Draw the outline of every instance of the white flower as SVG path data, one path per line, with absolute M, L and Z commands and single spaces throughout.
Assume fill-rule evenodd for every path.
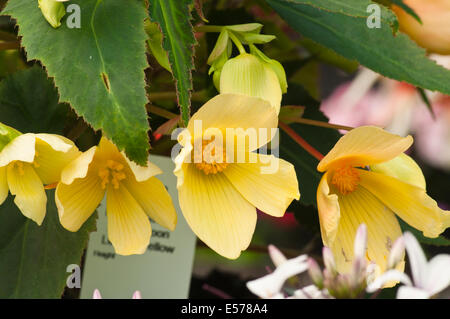
M 405 285 L 399 288 L 397 292 L 397 299 L 426 299 L 435 295 L 446 288 L 450 285 L 450 254 L 443 254 L 437 255 L 428 262 L 416 238 L 408 232 L 403 235 L 404 242 L 409 259 L 412 276 L 412 280 L 405 274 L 396 270 L 389 270 L 383 274 L 367 287 L 367 292 L 372 293 L 379 289 L 387 282 L 399 281 Z
M 99 290 L 97 289 L 95 289 L 93 293 L 93 299 L 102 299 L 102 297 Z M 140 291 L 135 291 L 133 294 L 132 299 L 142 299 Z
M 252 281 L 247 282 L 247 286 L 250 291 L 254 294 L 261 298 L 282 298 L 282 294 L 280 294 L 281 289 L 285 281 L 291 277 L 292 277 L 306 271 L 308 268 L 308 255 L 301 255 L 297 257 L 286 261 L 277 266 L 274 272 L 265 276 Z

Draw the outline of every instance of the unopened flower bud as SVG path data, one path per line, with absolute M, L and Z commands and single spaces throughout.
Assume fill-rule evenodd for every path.
M 318 288 L 321 289 L 323 288 L 323 282 L 324 280 L 322 272 L 319 266 L 315 260 L 309 257 L 308 262 L 308 271 L 311 278 L 311 279 Z
M 404 245 L 403 237 L 399 237 L 394 243 L 389 254 L 387 267 L 388 269 L 392 269 L 396 268 L 399 263 L 403 261 L 405 254 L 405 243 Z
M 269 255 L 272 261 L 276 267 L 278 267 L 282 264 L 287 261 L 287 259 L 279 249 L 273 245 L 269 245 L 268 247 Z
M 327 247 L 323 247 L 322 252 L 323 256 L 323 260 L 326 268 L 332 275 L 337 273 L 337 270 L 335 260 L 333 255 L 331 249 Z
M 0 151 L 11 141 L 18 136 L 22 134 L 21 133 L 13 128 L 6 125 L 2 123 L 0 123 Z
M 53 28 L 57 28 L 62 25 L 61 24 L 61 19 L 65 16 L 66 12 L 65 8 L 62 2 L 67 0 L 60 1 L 54 0 L 38 0 L 38 4 L 44 17 Z
M 404 3 L 417 13 L 423 23 L 421 24 L 412 16 L 399 7 L 394 5 L 393 9 L 397 15 L 401 31 L 406 33 L 416 42 L 421 46 L 432 52 L 444 55 L 450 54 L 450 1 L 446 0 L 404 0 Z
M 223 66 L 220 77 L 220 93 L 230 93 L 247 95 L 261 98 L 268 101 L 275 109 L 278 115 L 280 110 L 282 94 L 282 91 L 278 77 L 272 68 L 265 62 L 259 58 L 251 54 L 243 53 L 238 56 L 227 61 Z

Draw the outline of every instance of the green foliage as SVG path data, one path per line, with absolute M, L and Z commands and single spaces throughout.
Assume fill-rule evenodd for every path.
M 405 4 L 403 0 L 387 0 L 387 1 L 400 7 L 406 12 L 416 19 L 419 23 L 423 23 L 422 22 L 420 18 L 414 10 L 406 4 Z
M 425 50 L 417 46 L 409 37 L 402 33 L 394 34 L 395 28 L 395 21 L 390 11 L 382 6 L 381 28 L 368 28 L 366 21 L 370 14 L 366 12 L 367 6 L 374 3 L 366 0 L 341 1 L 325 0 L 318 1 L 300 0 L 293 1 L 287 0 L 266 0 L 297 32 L 335 51 L 339 54 L 351 60 L 356 60 L 367 67 L 381 74 L 399 81 L 404 81 L 422 88 L 450 94 L 450 71 L 438 65 L 433 61 L 427 58 Z
M 36 65 L 31 68 L 17 72 L 5 78 L 0 84 L 0 108 L 2 111 L 0 115 L 0 122 L 15 128 L 23 133 L 31 132 L 34 133 L 61 133 L 65 125 L 65 119 L 69 111 L 67 104 L 60 104 L 58 101 L 58 93 L 54 85 L 52 80 L 48 79 L 44 70 L 40 67 Z
M 96 230 L 96 213 L 89 219 L 78 232 L 72 233 L 62 228 L 60 224 L 54 198 L 54 191 L 47 191 L 47 214 L 42 225 L 39 226 L 31 220 L 23 216 L 14 203 L 11 195 L 0 208 L 0 298 L 60 298 L 66 284 L 66 278 L 71 274 L 66 271 L 68 265 L 73 264 L 80 265 L 82 255 L 87 243 L 90 232 Z
M 58 88 L 61 102 L 68 102 L 79 115 L 84 117 L 94 129 L 99 129 L 133 160 L 141 164 L 146 164 L 149 146 L 147 132 L 149 128 L 145 106 L 148 102 L 145 89 L 146 85 L 144 71 L 147 67 L 145 42 L 147 38 L 144 28 L 144 21 L 148 16 L 143 1 L 134 0 L 128 1 L 74 0 L 69 3 L 79 5 L 81 9 L 81 28 L 69 28 L 64 21 L 58 29 L 52 28 L 43 17 L 36 1 L 10 0 L 2 13 L 10 15 L 16 20 L 28 60 L 40 60 Z
M 150 0 L 150 7 L 149 9 L 151 21 L 159 24 L 163 34 L 163 47 L 168 53 L 170 63 L 177 90 L 178 102 L 183 120 L 186 125 L 190 116 L 190 103 L 191 92 L 193 88 L 192 79 L 192 71 L 194 68 L 193 58 L 194 54 L 194 46 L 196 43 L 191 23 L 190 6 L 193 0 Z

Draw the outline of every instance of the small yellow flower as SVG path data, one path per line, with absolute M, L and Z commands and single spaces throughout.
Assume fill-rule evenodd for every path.
M 180 135 L 183 148 L 175 160 L 176 166 L 174 172 L 178 179 L 179 203 L 186 220 L 196 235 L 211 248 L 221 255 L 231 259 L 237 258 L 249 245 L 255 228 L 257 217 L 256 208 L 272 216 L 281 217 L 293 199 L 299 199 L 298 183 L 293 165 L 272 155 L 252 153 L 269 142 L 273 135 L 262 133 L 277 127 L 278 119 L 275 110 L 267 101 L 245 95 L 229 94 L 220 94 L 203 105 L 191 119 L 186 130 Z M 257 141 L 252 144 L 247 135 L 240 132 L 239 127 L 249 133 L 253 127 Z M 268 167 L 268 163 L 276 164 L 277 170 L 263 172 Z M 225 136 L 222 143 L 215 143 L 220 135 Z M 244 144 L 235 141 L 243 138 L 249 142 Z M 243 161 L 235 160 L 242 154 Z M 199 162 L 194 159 L 201 154 Z M 200 130 L 196 125 L 201 122 Z M 225 133 L 230 130 L 235 134 Z
M 347 273 L 353 259 L 353 241 L 358 225 L 364 223 L 368 230 L 368 240 L 367 259 L 378 265 L 377 273 L 386 271 L 388 255 L 392 245 L 401 234 L 401 230 L 396 215 L 413 227 L 420 230 L 428 237 L 436 237 L 450 225 L 450 212 L 441 210 L 433 199 L 426 194 L 425 179 L 418 165 L 408 156 L 403 154 L 413 143 L 412 137 L 401 137 L 372 126 L 363 126 L 350 131 L 338 141 L 334 147 L 319 163 L 318 170 L 325 173 L 322 178 L 317 191 L 317 199 L 322 237 L 324 245 L 331 248 L 336 259 L 338 270 Z M 405 267 L 402 262 L 399 268 Z
M 152 231 L 148 216 L 164 227 L 172 230 L 176 227 L 177 216 L 171 199 L 163 183 L 154 176 L 163 172 L 158 167 L 148 161 L 147 167 L 139 166 L 130 161 L 106 138 L 102 138 L 98 146 L 94 146 L 71 162 L 63 171 L 61 175 L 61 181 L 56 188 L 55 199 L 61 224 L 69 231 L 77 231 L 96 209 L 106 192 L 108 225 L 108 237 L 118 254 L 124 255 L 143 254 L 149 244 Z
M 421 46 L 432 52 L 444 55 L 450 54 L 450 1 L 446 0 L 405 0 L 404 3 L 414 10 L 423 23 L 421 25 L 416 19 L 399 7 L 394 5 L 393 8 L 399 20 L 400 30 L 407 34 Z
M 224 64 L 220 74 L 220 93 L 224 94 L 228 93 L 237 94 L 242 94 L 254 97 L 258 97 L 269 101 L 278 114 L 280 110 L 282 95 L 282 88 L 277 74 L 269 63 L 265 62 L 260 58 L 248 53 L 243 53 L 238 56 L 229 60 Z
M 73 142 L 61 136 L 50 134 L 38 134 L 26 133 L 15 138 L 3 148 L 0 154 L 0 203 L 4 202 L 8 195 L 8 189 L 15 197 L 14 202 L 25 216 L 33 220 L 39 225 L 41 225 L 45 216 L 47 199 L 44 187 L 44 185 L 53 184 L 59 181 L 61 172 L 66 165 L 80 154 Z
M 61 24 L 61 20 L 64 16 L 66 13 L 65 6 L 61 3 L 69 0 L 38 0 L 38 4 L 44 17 L 53 28 L 57 28 L 62 25 Z

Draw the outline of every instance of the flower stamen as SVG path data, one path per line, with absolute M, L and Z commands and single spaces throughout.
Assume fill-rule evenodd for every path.
M 227 161 L 227 157 L 226 150 L 222 147 L 220 147 L 213 141 L 202 140 L 201 154 L 195 153 L 194 157 L 194 161 L 201 156 L 202 161 L 199 163 L 195 163 L 196 168 L 202 171 L 207 175 L 212 174 L 216 174 L 225 170 L 228 165 Z
M 360 180 L 359 173 L 357 169 L 353 167 L 347 166 L 348 167 L 343 167 L 335 170 L 331 180 L 331 183 L 336 186 L 340 193 L 344 195 L 351 193 L 356 190 Z
M 123 172 L 124 166 L 123 164 L 117 162 L 112 160 L 108 160 L 106 163 L 106 167 L 103 168 L 99 170 L 98 174 L 101 179 L 101 185 L 102 189 L 105 189 L 108 183 L 112 182 L 111 183 L 114 189 L 118 189 L 120 185 L 120 181 L 125 179 L 127 175 Z

